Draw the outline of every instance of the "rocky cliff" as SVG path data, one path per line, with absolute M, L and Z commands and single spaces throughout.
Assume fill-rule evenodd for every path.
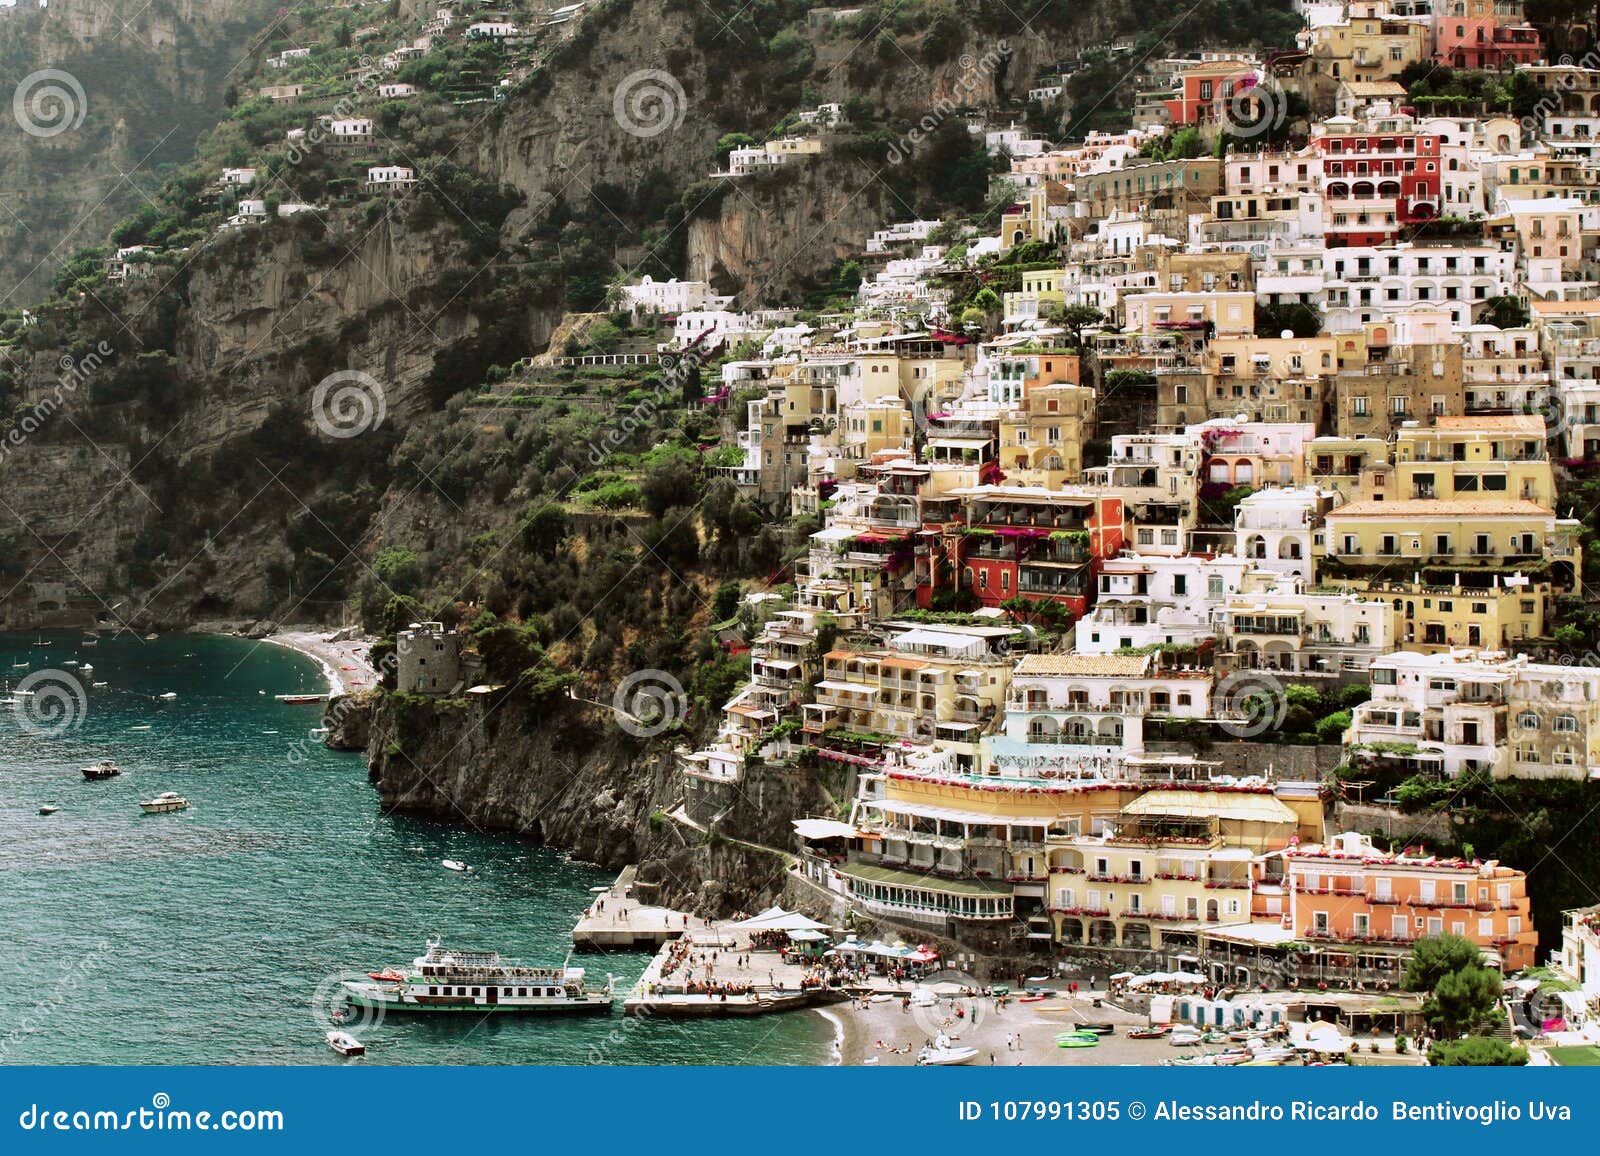
M 197 138 L 227 114 L 224 98 L 257 39 L 279 6 L 271 0 L 53 0 L 42 10 L 23 0 L 16 8 L 0 10 L 0 70 L 9 82 L 0 87 L 0 205 L 0 308 L 32 305 L 74 249 L 102 242 L 109 228 L 159 186 L 165 171 L 192 158 Z

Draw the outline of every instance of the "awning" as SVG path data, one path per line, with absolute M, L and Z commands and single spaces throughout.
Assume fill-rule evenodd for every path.
M 841 821 L 822 818 L 803 818 L 792 821 L 792 825 L 801 838 L 809 840 L 833 838 L 853 838 L 857 833 L 853 825 Z
M 804 928 L 797 928 L 787 932 L 788 938 L 794 942 L 817 942 L 829 940 L 828 935 L 820 931 Z
M 1283 823 L 1296 822 L 1295 813 L 1271 794 L 1257 794 L 1156 790 L 1147 793 L 1125 807 L 1122 813 L 1133 816 L 1166 816 L 1201 819 L 1216 817 L 1225 820 Z
M 781 930 L 785 931 L 806 930 L 826 930 L 828 925 L 811 919 L 799 913 L 786 911 L 779 907 L 774 906 L 751 918 L 732 924 L 732 928 L 752 930 Z

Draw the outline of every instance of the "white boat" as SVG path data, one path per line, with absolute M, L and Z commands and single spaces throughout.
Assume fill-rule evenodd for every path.
M 952 1066 L 970 1063 L 978 1054 L 978 1048 L 953 1045 L 949 1038 L 941 1033 L 936 1036 L 933 1044 L 923 1047 L 918 1053 L 916 1062 L 918 1066 Z
M 148 724 L 143 725 L 137 725 L 130 728 L 131 731 L 150 731 L 153 727 Z
M 102 760 L 101 762 L 80 768 L 80 772 L 86 781 L 98 781 L 120 776 L 122 771 L 115 763 L 109 760 Z
M 367 980 L 344 982 L 347 1000 L 356 1006 L 408 1012 L 534 1013 L 565 1013 L 608 1014 L 614 999 L 610 976 L 602 988 L 586 985 L 584 969 L 567 967 L 531 968 L 503 961 L 497 953 L 446 949 L 436 940 L 429 940 L 426 954 L 414 960 L 408 968 L 391 968 L 369 973 Z
M 325 1037 L 329 1047 L 339 1055 L 349 1057 L 363 1056 L 367 1048 L 351 1034 L 335 1029 L 327 1032 Z
M 0 708 L 8 707 L 13 708 L 21 705 L 21 699 L 11 696 L 0 698 Z
M 57 805 L 48 803 L 41 805 L 38 809 L 39 815 L 49 815 L 58 812 L 61 808 Z
M 188 800 L 175 792 L 163 792 L 153 799 L 141 801 L 139 805 L 144 813 L 149 814 L 169 813 L 184 810 L 189 806 Z
M 1196 1046 L 1202 1042 L 1203 1034 L 1191 1027 L 1180 1026 L 1174 1029 L 1168 1037 L 1169 1044 L 1173 1046 Z
M 452 859 L 444 859 L 441 864 L 448 870 L 465 873 L 471 870 L 470 866 L 461 861 Z
M 146 641 L 156 640 L 159 637 L 157 633 L 152 632 L 145 635 L 144 637 Z
M 160 700 L 167 701 L 177 700 L 178 696 L 175 692 L 169 691 L 157 696 Z

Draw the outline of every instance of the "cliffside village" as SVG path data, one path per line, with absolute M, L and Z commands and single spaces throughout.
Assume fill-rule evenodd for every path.
M 1416 838 L 1391 845 L 1330 825 L 1316 774 L 1278 772 L 1268 747 L 1244 775 L 1147 739 L 1177 721 L 1248 739 L 1278 728 L 1288 685 L 1371 684 L 1341 736 L 1346 755 L 1441 778 L 1600 777 L 1600 671 L 1575 654 L 1545 665 L 1520 652 L 1549 637 L 1556 598 L 1582 592 L 1579 522 L 1557 503 L 1557 464 L 1582 468 L 1600 455 L 1600 62 L 1549 64 L 1518 2 L 1308 4 L 1300 52 L 1168 61 L 1133 130 L 1063 147 L 991 130 L 988 144 L 1009 154 L 1014 199 L 995 234 L 936 245 L 934 221 L 884 228 L 865 247 L 857 311 L 823 328 L 736 312 L 705 283 L 646 283 L 625 289 L 634 311 L 675 317 L 674 352 L 746 343 L 761 355 L 722 363 L 721 398 L 756 388 L 731 479 L 768 507 L 821 518 L 790 600 L 755 594 L 749 681 L 725 707 L 715 742 L 680 758 L 688 817 L 712 828 L 759 765 L 805 757 L 850 764 L 860 787 L 847 816 L 794 822 L 807 876 L 858 911 L 967 942 L 1025 941 L 1032 949 L 1125 948 L 1179 969 L 1204 962 L 1216 982 L 1395 984 L 1410 943 L 1440 932 L 1466 935 L 1507 973 L 1534 966 L 1537 940 L 1519 865 L 1430 854 Z M 1533 117 L 1419 110 L 1397 80 L 1408 66 L 1425 63 L 1526 74 L 1541 94 Z M 1042 241 L 1050 258 L 1028 263 L 987 340 L 948 308 L 953 287 L 981 258 Z M 1295 92 L 1314 110 L 1303 146 L 1209 148 L 1254 99 L 1256 123 Z M 1568 913 L 1566 945 L 1547 962 L 1599 997 L 1594 912 Z M 1110 437 L 1104 464 L 1087 465 L 1085 450 L 1111 405 L 1138 418 Z M 1263 320 L 1297 304 L 1321 318 L 1314 337 L 1263 331 Z M 1193 127 L 1206 155 L 1153 160 L 1144 145 Z M 1045 650 L 1028 624 L 1046 602 L 1072 624 L 1063 645 Z M 1243 486 L 1229 526 L 1206 525 L 1205 501 Z
M 1581 988 L 1573 1019 L 1600 997 L 1596 908 L 1567 913 L 1564 947 L 1540 961 L 1523 865 L 1432 854 L 1396 811 L 1388 839 L 1332 823 L 1326 769 L 1257 744 L 1247 767 L 1224 768 L 1223 746 L 1276 733 L 1295 687 L 1371 686 L 1351 703 L 1343 761 L 1438 779 L 1600 777 L 1600 668 L 1581 653 L 1547 664 L 1558 597 L 1583 593 L 1579 520 L 1557 502 L 1558 469 L 1583 472 L 1600 453 L 1600 61 L 1551 64 L 1516 0 L 1308 3 L 1298 50 L 1152 62 L 1133 128 L 1061 146 L 977 121 L 1013 200 L 995 231 L 955 236 L 934 220 L 882 228 L 857 255 L 864 274 L 852 311 L 804 324 L 793 310 L 743 312 L 706 282 L 645 280 L 621 287 L 623 307 L 671 333 L 661 353 L 716 369 L 707 404 L 744 400 L 743 461 L 715 468 L 766 509 L 820 520 L 788 595 L 747 594 L 749 680 L 724 707 L 714 742 L 679 755 L 686 821 L 711 831 L 767 766 L 831 762 L 854 769 L 858 792 L 838 816 L 796 819 L 793 850 L 812 885 L 859 914 L 989 950 L 1089 951 L 1206 974 L 1216 984 L 1397 986 L 1409 946 L 1426 935 L 1462 934 L 1507 974 L 1546 963 Z M 1530 116 L 1414 102 L 1398 78 L 1427 63 L 1531 80 L 1539 96 Z M 454 634 L 420 623 L 402 641 L 401 689 L 441 694 L 458 685 Z M 1029 258 L 984 324 L 951 302 L 1023 245 Z M 808 160 L 815 148 L 741 148 L 724 176 Z M 1310 109 L 1307 134 L 1279 148 L 1261 142 L 1259 125 L 1280 123 L 1294 95 Z M 1159 145 L 1194 129 L 1199 155 L 1170 158 Z M 1219 745 L 1161 741 L 1207 730 Z M 842 110 L 823 105 L 811 122 L 836 124 Z M 1277 330 L 1297 310 L 1317 325 Z M 437 655 L 425 671 L 405 653 Z

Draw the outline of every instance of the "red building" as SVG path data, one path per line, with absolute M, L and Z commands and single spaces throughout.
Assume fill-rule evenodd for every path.
M 1439 135 L 1410 132 L 1367 132 L 1346 118 L 1333 118 L 1314 142 L 1323 159 L 1322 188 L 1328 220 L 1327 243 L 1330 247 L 1379 245 L 1396 239 L 1405 226 L 1433 219 L 1440 212 L 1442 179 Z
M 993 607 L 1015 597 L 1058 602 L 1079 617 L 1093 604 L 1098 570 L 1104 559 L 1120 553 L 1126 536 L 1125 513 L 1122 498 L 986 484 L 951 493 L 963 502 L 960 519 L 929 530 L 923 563 L 918 565 L 918 604 L 931 607 L 936 590 L 945 587 L 973 594 L 983 606 Z

